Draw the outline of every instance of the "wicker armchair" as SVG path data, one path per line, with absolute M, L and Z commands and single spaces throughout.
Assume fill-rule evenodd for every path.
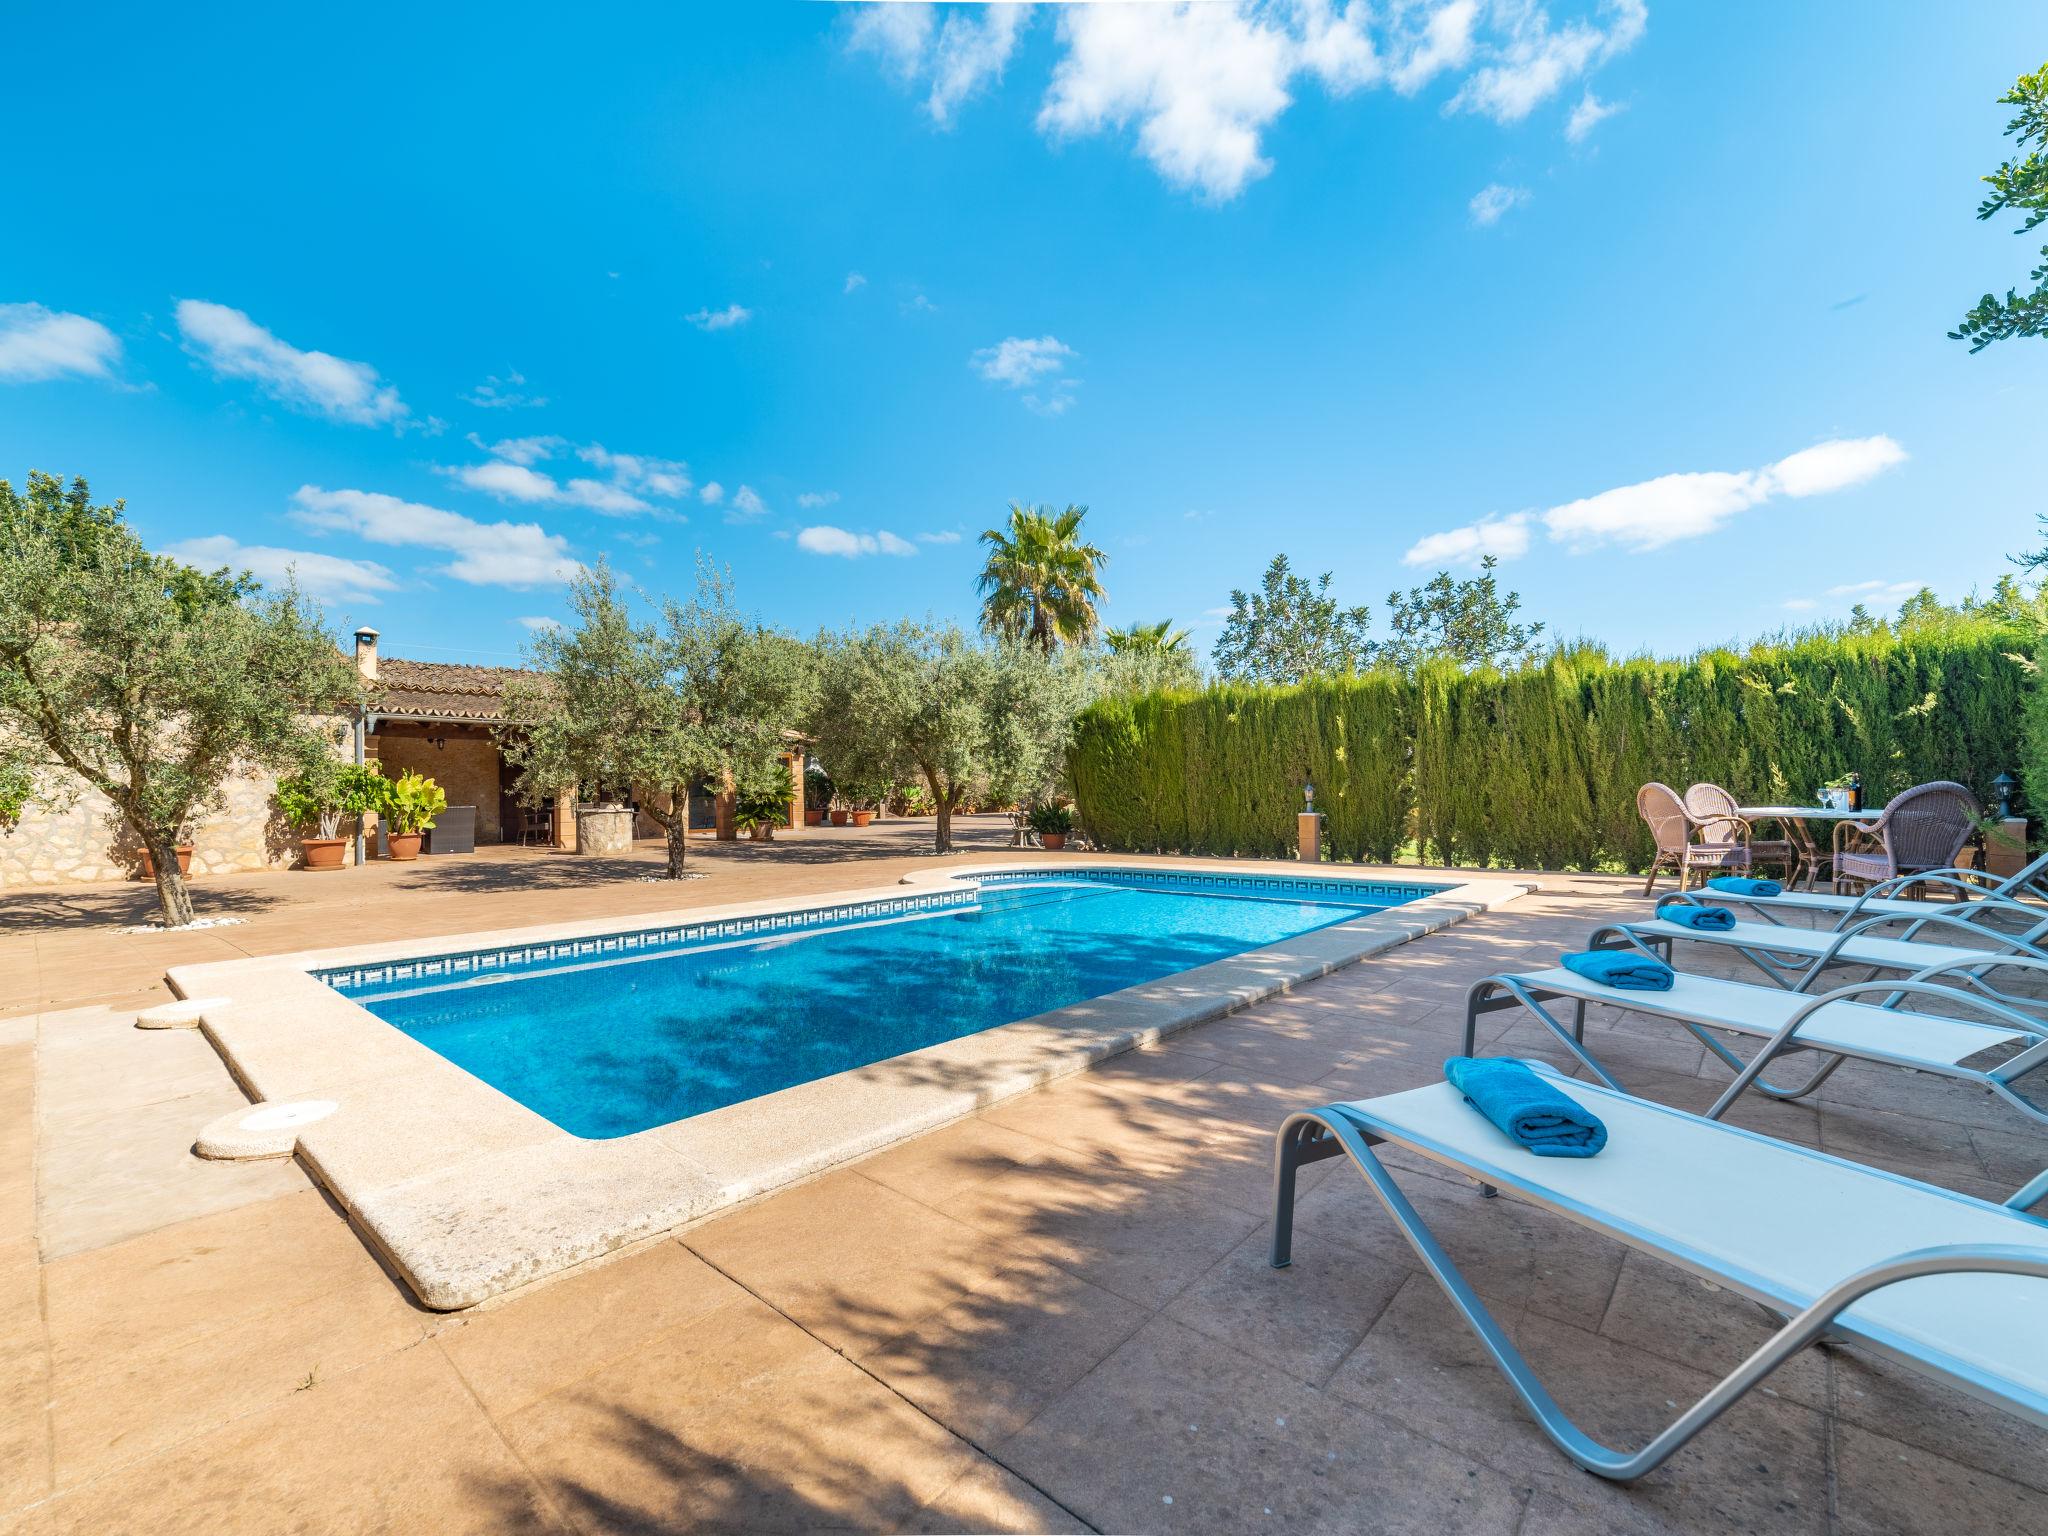
M 1982 814 L 1982 805 L 1967 787 L 1946 780 L 1914 787 L 1893 799 L 1875 823 L 1838 823 L 1834 835 L 1833 872 L 1835 889 L 1839 892 L 1845 879 L 1865 886 L 1901 875 L 1953 866 Z
M 1787 885 L 1796 885 L 1807 858 L 1790 838 L 1760 839 L 1749 835 L 1749 824 L 1738 814 L 1738 802 L 1731 793 L 1712 783 L 1704 782 L 1693 785 L 1686 791 L 1683 802 L 1688 815 L 1702 827 L 1702 835 L 1709 843 L 1732 843 L 1746 840 L 1753 865 L 1769 865 L 1784 869 Z
M 1687 888 L 1696 869 L 1703 879 L 1711 872 L 1747 871 L 1751 863 L 1748 824 L 1737 817 L 1716 819 L 1724 825 L 1722 838 L 1710 839 L 1705 836 L 1707 824 L 1691 816 L 1679 794 L 1668 786 L 1654 781 L 1641 787 L 1637 799 L 1638 810 L 1649 829 L 1656 846 L 1643 893 L 1650 894 L 1660 871 L 1668 866 L 1677 872 L 1681 890 Z

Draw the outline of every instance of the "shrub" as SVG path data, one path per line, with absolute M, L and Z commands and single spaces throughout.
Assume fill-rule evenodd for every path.
M 1048 804 L 1034 807 L 1028 814 L 1027 821 L 1032 830 L 1042 835 L 1047 834 L 1065 835 L 1073 832 L 1074 820 L 1072 812 L 1065 806 Z
M 1104 699 L 1080 715 L 1068 768 L 1081 818 L 1105 848 L 1276 857 L 1291 852 L 1304 783 L 1311 782 L 1336 857 L 1388 863 L 1408 844 L 1433 862 L 1555 868 L 1644 867 L 1653 849 L 1633 803 L 1643 782 L 1719 782 L 1745 802 L 1813 802 L 1822 783 L 1853 770 L 1879 803 L 1920 781 L 1956 779 L 1988 801 L 1996 774 L 2021 763 L 2038 795 L 2048 790 L 2048 702 L 2031 703 L 2031 635 L 1991 621 L 1917 630 L 1816 634 L 1745 651 L 1711 650 L 1682 661 L 1616 659 L 1585 645 L 1507 673 L 1426 664 L 1412 679 L 1386 672 L 1316 678 L 1292 688 L 1225 684 L 1201 692 Z M 2022 753 L 2023 706 L 2036 724 Z

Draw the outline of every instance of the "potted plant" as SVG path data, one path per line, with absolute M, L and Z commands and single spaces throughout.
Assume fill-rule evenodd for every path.
M 851 813 L 850 807 L 843 796 L 835 796 L 835 800 L 830 809 L 830 824 L 836 827 L 844 827 L 849 824 Z
M 1067 836 L 1073 831 L 1074 821 L 1071 811 L 1063 805 L 1048 804 L 1035 807 L 1029 813 L 1028 824 L 1040 837 L 1043 847 L 1050 851 L 1058 851 L 1064 848 Z
M 746 833 L 750 839 L 758 841 L 772 840 L 773 829 L 786 823 L 787 813 L 786 800 L 773 793 L 742 793 L 735 806 L 733 824 L 736 830 Z
M 834 797 L 835 787 L 832 780 L 823 768 L 814 764 L 807 769 L 805 776 L 805 826 L 817 826 L 823 824 Z
M 863 828 L 869 825 L 874 815 L 874 810 L 872 804 L 856 803 L 851 810 L 851 825 L 856 828 Z
M 301 831 L 306 870 L 337 870 L 344 867 L 348 839 L 341 832 L 343 818 L 357 818 L 382 804 L 382 780 L 378 766 L 344 763 L 323 752 L 308 760 L 301 770 L 279 781 L 275 797 L 278 808 L 288 823 Z
M 178 842 L 174 844 L 180 876 L 189 875 L 194 849 L 193 843 L 188 840 L 190 834 L 181 827 Z M 140 879 L 153 880 L 155 876 L 154 861 L 146 845 L 140 850 L 141 870 Z
M 1839 810 L 1850 809 L 1850 794 L 1853 775 L 1844 775 L 1824 782 L 1819 791 L 1820 802 L 1823 807 Z
M 383 787 L 377 809 L 387 823 L 386 843 L 389 857 L 400 862 L 418 858 L 422 833 L 432 828 L 438 815 L 447 805 L 445 793 L 434 780 L 415 771 L 408 771 L 394 781 L 379 780 Z

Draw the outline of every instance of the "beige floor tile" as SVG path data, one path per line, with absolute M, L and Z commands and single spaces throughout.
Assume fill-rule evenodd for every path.
M 647 1339 L 690 1321 L 743 1295 L 740 1288 L 672 1240 L 660 1240 L 646 1248 L 568 1275 L 452 1321 L 439 1335 L 441 1345 L 489 1411 L 508 1415 L 543 1395 L 571 1384 L 638 1348 Z
M 1237 1533 L 1268 1530 L 1306 1533 L 1512 1531 L 1524 1497 L 1510 1481 L 1469 1459 L 1312 1389 L 1173 1322 L 1157 1318 L 995 1452 L 1009 1465 L 1100 1530 Z
M 975 1115 L 951 1125 L 909 1140 L 864 1159 L 857 1166 L 861 1175 L 922 1203 L 934 1206 L 992 1177 L 1041 1161 L 1046 1151 L 1042 1140 L 1009 1130 L 984 1115 Z
M 434 1531 L 437 1536 L 563 1530 L 439 1350 L 428 1342 L 297 1394 L 263 1410 L 56 1497 L 34 1510 L 22 1528 L 37 1532 L 147 1532 L 151 1536 L 217 1536 L 221 1533 Z
M 550 1498 L 585 1531 L 887 1529 L 906 1523 L 980 1463 L 974 1451 L 851 1363 L 749 1297 L 655 1337 L 620 1361 L 509 1416 L 505 1432 Z
M 130 1353 L 103 1370 L 67 1365 L 55 1377 L 53 1401 L 57 1487 L 67 1488 L 318 1385 L 418 1343 L 425 1334 L 425 1318 L 383 1276 L 373 1276 L 326 1295 L 248 1317 L 236 1325 L 165 1350 Z
M 901 1528 L 905 1536 L 954 1536 L 963 1532 L 1068 1533 L 1087 1529 L 1077 1517 L 997 1463 L 982 1461 Z
M 1844 1424 L 1837 1429 L 1840 1529 L 1847 1536 L 1955 1536 L 1961 1532 L 2016 1533 L 2048 1529 L 2048 1495 L 1971 1469 L 1922 1450 Z
M 858 1358 L 868 1370 L 958 1435 L 979 1445 L 991 1445 L 1022 1428 L 1045 1404 L 1083 1376 L 1147 1320 L 1148 1311 L 1047 1263 L 1027 1262 L 997 1274 L 956 1303 Z
M 326 1294 L 382 1272 L 343 1219 L 316 1191 L 307 1191 L 185 1222 L 119 1244 L 44 1264 L 44 1288 L 53 1353 L 60 1370 L 111 1362 L 119 1355 L 170 1348 L 239 1326 L 251 1316 Z

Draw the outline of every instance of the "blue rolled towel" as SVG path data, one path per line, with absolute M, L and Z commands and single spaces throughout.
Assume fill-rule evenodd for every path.
M 1667 991 L 1673 988 L 1674 973 L 1671 967 L 1655 959 L 1631 950 L 1597 950 L 1561 955 L 1561 965 L 1577 974 L 1602 985 L 1628 990 Z
M 1479 1059 L 1461 1056 L 1448 1059 L 1444 1064 L 1445 1077 L 1477 1109 L 1517 1143 L 1535 1155 L 1549 1157 L 1591 1157 L 1606 1145 L 1608 1131 L 1599 1119 L 1540 1078 L 1525 1062 L 1512 1058 Z
M 1728 876 L 1711 878 L 1706 882 L 1709 888 L 1736 896 L 1766 898 L 1780 896 L 1783 892 L 1783 885 L 1778 881 L 1760 878 Z
M 1735 915 L 1727 908 L 1708 905 L 1702 906 L 1671 902 L 1660 910 L 1661 917 L 1685 927 L 1704 932 L 1728 931 L 1737 925 Z

